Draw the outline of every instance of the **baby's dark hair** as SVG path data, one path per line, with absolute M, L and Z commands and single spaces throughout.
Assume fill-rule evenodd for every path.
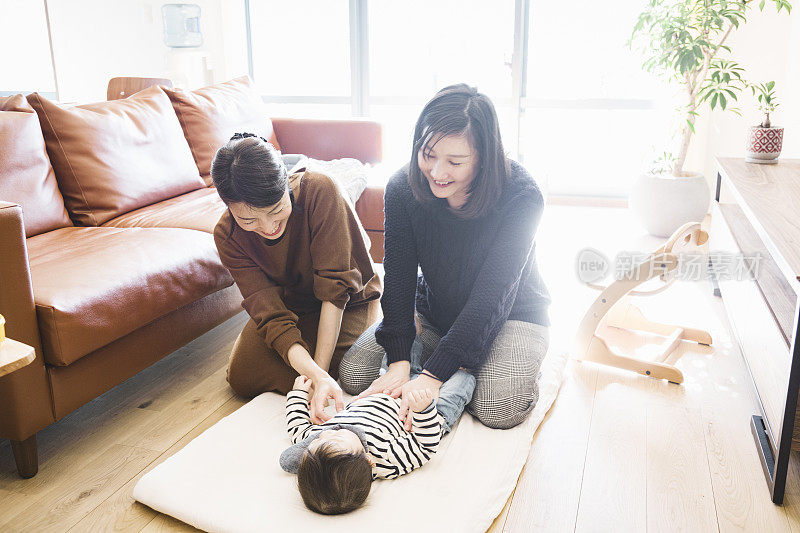
M 219 195 L 226 204 L 241 203 L 257 208 L 269 207 L 278 203 L 286 192 L 288 185 L 288 177 L 286 168 L 278 151 L 266 140 L 252 134 L 236 133 L 229 142 L 218 150 L 212 163 L 211 172 L 212 179 Z
M 352 453 L 343 453 L 328 443 L 323 443 L 313 451 L 309 450 L 304 453 L 298 468 L 297 476 L 299 492 L 306 506 L 314 512 L 329 515 L 348 513 L 360 507 L 369 495 L 372 479 L 372 468 L 369 460 L 364 452 Z

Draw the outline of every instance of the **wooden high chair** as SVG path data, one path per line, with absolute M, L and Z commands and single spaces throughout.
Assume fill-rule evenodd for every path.
M 676 279 L 680 253 L 707 253 L 708 233 L 701 228 L 708 224 L 708 217 L 703 224 L 695 222 L 686 224 L 680 228 L 660 247 L 651 253 L 648 258 L 634 266 L 635 275 L 628 279 L 616 280 L 607 287 L 586 283 L 591 287 L 602 291 L 585 315 L 579 327 L 577 337 L 576 358 L 625 369 L 655 378 L 664 379 L 677 384 L 683 381 L 682 372 L 671 363 L 667 363 L 683 339 L 706 345 L 713 343 L 709 332 L 683 326 L 663 324 L 648 320 L 630 300 L 630 296 L 650 296 L 666 290 Z M 604 339 L 598 334 L 605 326 L 653 333 L 666 337 L 662 351 L 652 360 L 640 359 L 612 350 Z M 663 283 L 660 287 L 647 291 L 634 291 L 636 287 L 658 276 Z

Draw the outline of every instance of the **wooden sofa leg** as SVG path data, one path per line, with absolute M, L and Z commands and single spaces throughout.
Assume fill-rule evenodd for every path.
M 22 478 L 27 479 L 36 475 L 38 471 L 38 452 L 37 448 L 36 433 L 30 437 L 22 441 L 11 440 L 11 445 L 17 468 L 18 473 Z

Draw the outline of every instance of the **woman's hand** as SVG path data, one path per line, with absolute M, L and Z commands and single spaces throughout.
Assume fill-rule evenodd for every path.
M 310 402 L 311 412 L 311 421 L 315 424 L 320 424 L 332 418 L 324 411 L 330 399 L 334 400 L 336 413 L 340 412 L 344 408 L 343 397 L 343 393 L 337 382 L 325 372 L 321 372 L 311 378 L 314 392 Z
M 404 384 L 401 389 L 401 400 L 399 413 L 399 417 L 407 431 L 411 431 L 413 417 L 408 415 L 411 402 L 422 392 L 428 390 L 432 391 L 438 398 L 438 392 L 443 382 L 424 374 L 420 375 Z
M 316 364 L 304 346 L 299 343 L 295 343 L 289 349 L 287 356 L 290 364 L 301 376 L 306 376 L 311 380 L 310 393 L 311 421 L 317 425 L 332 418 L 323 412 L 330 399 L 334 399 L 336 412 L 341 411 L 344 407 L 341 388 L 326 371 Z
M 384 393 L 396 398 L 400 396 L 400 391 L 402 386 L 410 380 L 410 361 L 398 361 L 389 365 L 389 368 L 385 374 L 374 380 L 372 384 L 364 391 L 358 395 L 356 399 L 378 393 Z

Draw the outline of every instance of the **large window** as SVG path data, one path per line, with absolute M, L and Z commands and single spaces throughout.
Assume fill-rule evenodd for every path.
M 384 159 L 389 167 L 409 160 L 413 125 L 423 105 L 436 91 L 451 83 L 466 82 L 493 98 L 500 120 L 504 143 L 511 156 L 521 160 L 547 190 L 556 194 L 623 196 L 655 146 L 663 144 L 670 109 L 663 88 L 640 68 L 640 60 L 625 43 L 641 6 L 641 0 L 618 0 L 611 11 L 601 1 L 577 0 L 568 6 L 557 2 L 532 2 L 528 0 L 408 0 L 401 2 L 381 0 L 248 0 L 251 36 L 252 73 L 274 114 L 370 117 L 384 124 Z

